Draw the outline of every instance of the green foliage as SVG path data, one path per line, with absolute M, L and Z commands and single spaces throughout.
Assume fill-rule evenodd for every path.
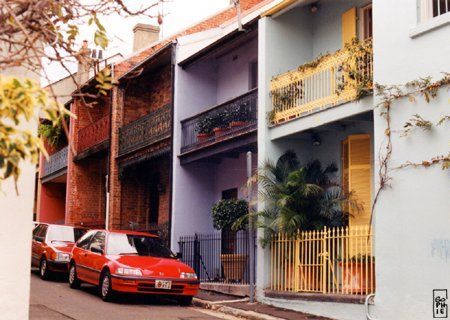
M 213 222 L 214 228 L 220 230 L 230 228 L 234 224 L 236 220 L 248 214 L 248 202 L 242 199 L 237 200 L 221 200 L 215 204 L 212 208 L 212 212 Z M 243 229 L 244 225 L 241 226 Z
M 38 113 L 44 114 L 46 118 L 53 123 L 58 122 L 60 111 L 64 112 L 62 108 L 52 100 L 48 99 L 47 92 L 41 88 L 38 84 L 28 79 L 23 80 L 11 77 L 0 76 L 0 182 L 11 177 L 16 181 L 21 173 L 20 167 L 21 161 L 30 161 L 35 164 L 38 160 L 39 152 L 46 154 L 46 152 L 41 141 L 26 125 L 30 122 L 35 121 Z
M 265 204 L 265 209 L 257 214 L 260 228 L 265 229 L 265 236 L 261 240 L 263 245 L 268 244 L 273 233 L 279 232 L 294 233 L 298 230 L 320 230 L 325 226 L 332 227 L 344 225 L 347 221 L 348 214 L 343 208 L 347 206 L 358 207 L 345 193 L 340 186 L 331 180 L 331 176 L 336 173 L 337 169 L 333 163 L 324 168 L 318 160 L 314 160 L 301 167 L 294 151 L 287 151 L 276 163 L 266 162 L 261 170 L 258 179 L 261 189 L 260 195 Z
M 207 116 L 203 116 L 196 124 L 196 128 L 195 129 L 197 133 L 202 134 L 211 134 L 213 129 L 215 125 L 214 123 L 214 119 L 210 116 L 206 115 Z
M 63 143 L 67 141 L 64 129 L 61 118 L 58 118 L 54 124 L 48 121 L 39 124 L 38 131 L 38 135 L 46 141 L 51 147 L 56 147 Z M 67 124 L 68 120 L 68 116 L 64 116 L 64 120 Z
M 248 102 L 244 102 L 243 104 L 234 108 L 230 110 L 228 115 L 229 119 L 229 122 L 235 121 L 238 122 L 245 122 L 250 120 L 250 111 L 248 107 Z
M 112 89 L 113 85 L 113 81 L 112 77 L 111 70 L 108 66 L 97 73 L 95 78 L 97 83 L 96 86 L 95 86 L 99 93 L 105 96 L 106 96 L 108 91 Z

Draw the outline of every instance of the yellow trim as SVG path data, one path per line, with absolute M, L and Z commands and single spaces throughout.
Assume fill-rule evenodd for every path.
M 299 0 L 285 0 L 283 1 L 271 8 L 261 14 L 261 17 L 271 16 L 277 13 L 291 5 L 298 1 Z

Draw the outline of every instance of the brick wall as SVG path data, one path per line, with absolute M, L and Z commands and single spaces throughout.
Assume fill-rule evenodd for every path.
M 140 77 L 137 80 L 130 83 L 125 91 L 124 104 L 124 124 L 127 124 L 138 119 L 147 114 L 172 102 L 171 66 L 168 65 L 155 71 L 148 75 Z
M 67 179 L 66 206 L 66 212 L 65 223 L 72 224 L 82 225 L 93 227 L 102 227 L 105 219 L 106 202 L 105 195 L 105 180 L 107 159 L 106 156 L 93 155 L 78 162 L 73 161 L 74 155 L 74 150 L 77 150 L 79 139 L 78 134 L 79 130 L 87 126 L 93 122 L 108 114 L 110 107 L 109 98 L 105 97 L 100 99 L 98 104 L 89 108 L 77 99 L 72 105 L 71 111 L 78 117 L 70 119 L 70 144 L 68 160 Z

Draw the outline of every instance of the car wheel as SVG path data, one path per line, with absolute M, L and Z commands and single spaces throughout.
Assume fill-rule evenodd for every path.
M 50 276 L 50 273 L 48 269 L 48 263 L 46 259 L 44 258 L 42 258 L 39 265 L 39 272 L 41 279 L 46 280 L 48 280 Z
M 75 289 L 81 288 L 80 287 L 81 283 L 77 276 L 76 266 L 74 262 L 70 265 L 69 272 L 69 278 L 68 280 L 70 288 Z
M 178 301 L 181 306 L 188 306 L 192 304 L 193 297 L 191 296 L 185 296 L 184 297 L 180 297 L 179 296 Z
M 110 275 L 109 271 L 104 271 L 100 279 L 100 295 L 103 301 L 109 302 L 113 301 L 114 297 L 114 293 L 112 289 L 111 275 Z

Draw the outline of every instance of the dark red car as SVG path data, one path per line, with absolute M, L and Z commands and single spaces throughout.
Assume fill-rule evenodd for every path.
M 157 236 L 148 233 L 131 231 L 116 231 L 92 230 L 83 236 L 73 248 L 69 272 L 69 284 L 71 288 L 78 288 L 82 282 L 90 283 L 99 287 L 100 295 L 104 301 L 112 300 L 116 292 L 161 295 L 169 295 L 175 298 L 183 305 L 189 305 L 193 297 L 198 292 L 199 282 L 193 269 L 178 260 L 174 254 L 167 248 Z
M 70 226 L 46 224 L 47 223 L 40 223 L 33 229 L 32 244 L 32 266 L 36 266 L 39 267 L 39 272 L 42 279 L 48 279 L 53 272 L 62 273 L 68 273 L 68 263 L 70 260 L 72 247 L 79 238 L 87 232 L 87 228 L 81 228 Z

